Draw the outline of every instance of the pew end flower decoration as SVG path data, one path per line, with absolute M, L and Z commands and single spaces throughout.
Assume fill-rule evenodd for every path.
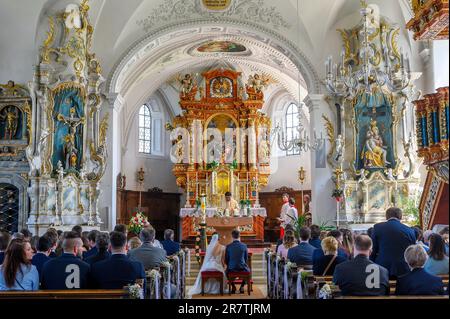
M 133 233 L 137 235 L 139 235 L 140 231 L 144 228 L 147 223 L 148 225 L 148 220 L 146 216 L 141 212 L 136 212 L 131 218 L 128 226 L 128 230 Z
M 138 284 L 134 284 L 132 285 L 128 285 L 127 287 L 130 299 L 144 299 L 144 295 L 143 288 Z

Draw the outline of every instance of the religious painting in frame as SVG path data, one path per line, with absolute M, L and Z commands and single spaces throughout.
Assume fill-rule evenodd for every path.
M 219 41 L 213 40 L 215 41 L 211 41 L 204 43 L 197 48 L 197 51 L 203 53 L 239 53 L 247 51 L 247 49 L 245 46 L 235 42 L 229 41 Z
M 207 10 L 216 11 L 223 11 L 229 8 L 230 4 L 231 4 L 232 0 L 202 0 L 202 3 L 205 9 L 206 8 Z

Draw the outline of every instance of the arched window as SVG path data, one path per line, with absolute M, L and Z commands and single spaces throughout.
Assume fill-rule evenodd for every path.
M 287 142 L 288 141 L 290 141 L 296 137 L 298 137 L 298 128 L 300 123 L 299 122 L 299 109 L 296 103 L 291 103 L 288 107 L 286 111 L 285 118 L 286 129 L 285 134 Z M 300 150 L 296 149 L 296 148 L 285 152 L 287 156 L 294 155 L 298 155 L 300 154 Z
M 152 130 L 152 122 L 151 113 L 150 109 L 148 105 L 144 105 L 140 107 L 139 116 L 139 153 L 151 154 L 152 144 L 151 146 Z

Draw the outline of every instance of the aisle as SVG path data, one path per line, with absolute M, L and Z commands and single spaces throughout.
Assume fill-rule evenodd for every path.
M 253 291 L 249 297 L 246 289 L 244 294 L 237 293 L 232 295 L 224 294 L 224 296 L 216 295 L 207 295 L 203 296 L 199 295 L 194 295 L 192 299 L 265 299 L 267 296 L 265 263 L 263 263 L 263 256 L 264 248 L 249 248 L 249 252 L 253 252 L 252 261 L 252 276 L 254 284 L 253 285 Z M 186 295 L 189 290 L 194 284 L 198 274 L 200 267 L 196 260 L 194 250 L 191 250 L 191 270 L 190 275 L 188 274 L 186 278 Z

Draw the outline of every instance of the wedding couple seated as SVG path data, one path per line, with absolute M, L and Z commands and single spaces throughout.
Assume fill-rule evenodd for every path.
M 232 293 L 236 292 L 235 280 L 239 278 L 241 282 L 239 292 L 244 294 L 244 287 L 247 283 L 248 292 L 250 295 L 251 287 L 251 271 L 247 264 L 248 260 L 248 250 L 246 245 L 240 242 L 240 234 L 238 230 L 232 230 L 233 242 L 225 247 L 219 243 L 219 238 L 218 234 L 214 234 L 208 247 L 207 247 L 204 260 L 194 285 L 190 290 L 188 294 L 191 299 L 193 295 L 203 294 L 223 294 L 227 279 L 228 277 L 228 283 L 227 292 Z

